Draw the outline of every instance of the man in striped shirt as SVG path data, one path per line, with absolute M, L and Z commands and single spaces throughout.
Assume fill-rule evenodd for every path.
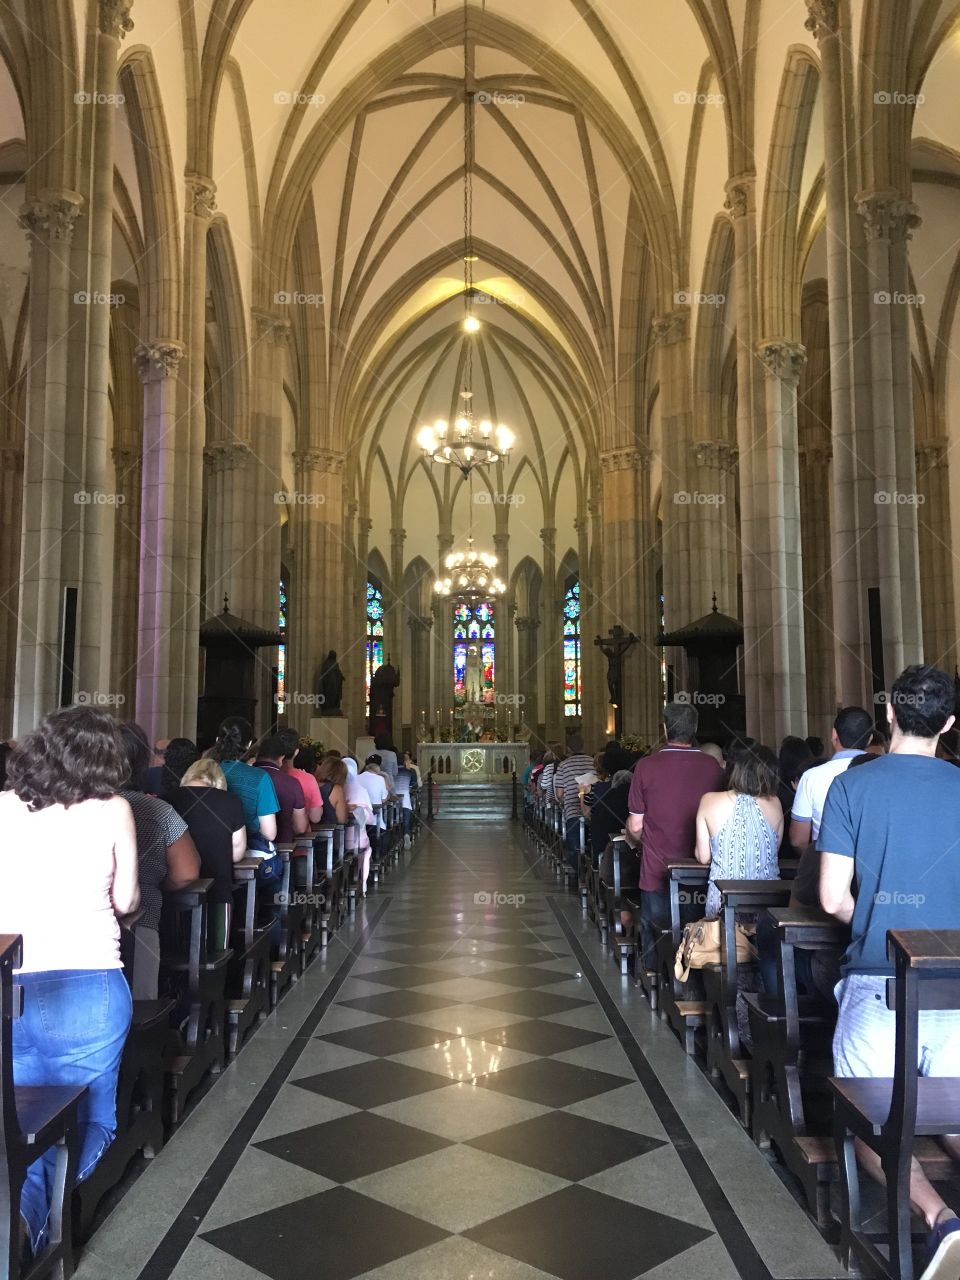
M 554 792 L 558 802 L 562 804 L 565 824 L 565 843 L 571 868 L 576 872 L 579 841 L 580 798 L 577 777 L 592 772 L 594 768 L 593 758 L 585 753 L 582 735 L 576 732 L 568 739 L 568 753 L 562 761 L 557 764 L 553 779 Z

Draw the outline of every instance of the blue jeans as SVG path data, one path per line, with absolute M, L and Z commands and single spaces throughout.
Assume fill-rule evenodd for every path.
M 116 1091 L 121 1056 L 132 1017 L 132 997 L 122 969 L 38 972 L 16 975 L 15 982 L 23 988 L 23 1014 L 13 1022 L 13 1073 L 15 1085 L 85 1085 L 88 1091 L 79 1107 L 79 1145 L 76 1180 L 80 1182 L 89 1175 L 116 1134 Z M 56 1160 L 55 1151 L 49 1150 L 29 1166 L 21 1195 L 21 1213 L 28 1226 L 34 1254 L 44 1247 Z
M 568 855 L 568 863 L 575 872 L 578 868 L 578 862 L 580 846 L 580 821 L 579 817 L 565 819 L 565 845 Z

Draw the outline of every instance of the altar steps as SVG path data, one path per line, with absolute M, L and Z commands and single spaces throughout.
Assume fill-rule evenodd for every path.
M 510 819 L 512 806 L 512 785 L 511 781 L 497 782 L 469 783 L 451 782 L 436 782 L 434 797 L 434 816 L 436 820 L 503 821 Z

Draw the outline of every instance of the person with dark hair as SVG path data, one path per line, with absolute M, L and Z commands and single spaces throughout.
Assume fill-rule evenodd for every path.
M 132 1015 L 131 993 L 122 971 L 119 918 L 136 910 L 140 900 L 134 818 L 129 804 L 118 793 L 128 772 L 116 724 L 108 714 L 80 705 L 53 712 L 14 747 L 8 762 L 8 789 L 0 794 L 0 934 L 23 936 L 22 966 L 15 975 L 23 1000 L 22 1014 L 11 1025 L 13 1077 L 16 1086 L 85 1085 L 88 1089 L 79 1106 L 77 1182 L 87 1178 L 116 1133 L 116 1088 L 121 1056 Z M 29 1165 L 19 1207 L 33 1254 L 45 1247 L 56 1161 L 52 1150 Z
M 787 734 L 782 740 L 778 756 L 779 796 L 784 817 L 784 824 L 788 835 L 794 799 L 800 777 L 805 768 L 811 765 L 815 759 L 806 739 Z
M 278 802 L 276 818 L 278 842 L 291 843 L 297 835 L 305 834 L 309 829 L 303 790 L 298 780 L 282 768 L 290 744 L 278 733 L 269 736 L 261 743 L 254 767 L 263 770 L 273 784 Z
M 220 765 L 227 780 L 229 790 L 238 794 L 243 805 L 249 838 L 248 845 L 251 853 L 261 857 L 277 838 L 277 814 L 280 807 L 273 781 L 267 773 L 246 763 L 253 739 L 252 726 L 242 717 L 230 716 L 221 723 L 216 741 L 209 755 Z
M 180 786 L 183 775 L 199 758 L 200 754 L 196 744 L 185 738 L 176 738 L 169 741 L 164 752 L 164 763 L 160 771 L 160 785 L 157 794 L 169 801 L 169 794 L 177 790 Z M 148 782 L 152 771 L 148 770 Z
M 656 967 L 656 944 L 660 931 L 670 927 L 670 905 L 666 871 L 668 861 L 692 858 L 696 844 L 696 817 L 703 794 L 720 789 L 723 772 L 716 760 L 701 752 L 694 742 L 699 720 L 695 705 L 675 701 L 664 708 L 665 746 L 636 762 L 629 795 L 628 835 L 643 848 L 640 877 L 640 931 L 643 963 L 648 970 Z
M 392 780 L 396 779 L 399 766 L 397 753 L 388 734 L 382 731 L 375 736 L 374 745 L 381 759 L 380 763 L 383 773 Z
M 960 921 L 960 859 L 957 855 L 957 833 L 960 826 L 960 772 L 936 756 L 938 738 L 954 724 L 954 678 L 932 666 L 917 665 L 906 668 L 894 682 L 885 710 L 891 735 L 890 751 L 864 767 L 848 769 L 834 781 L 827 796 L 818 842 L 821 853 L 820 897 L 824 911 L 851 926 L 851 937 L 837 991 L 840 1008 L 833 1044 L 835 1076 L 842 1078 L 888 1078 L 893 1076 L 896 1016 L 886 1004 L 886 985 L 894 970 L 887 953 L 888 930 L 951 930 Z M 914 1159 L 910 1179 L 910 1202 L 925 1218 L 929 1231 L 926 1280 L 952 1280 L 960 1274 L 960 1219 L 938 1194 Z M 960 1058 L 960 1010 L 920 1012 L 917 1070 L 924 1076 L 955 1076 Z M 868 1172 L 882 1181 L 879 1157 L 858 1141 L 857 1155 Z M 939 1142 L 960 1161 L 960 1136 L 940 1137 Z
M 141 788 L 150 762 L 151 749 L 145 731 L 137 723 L 125 722 L 118 726 L 127 765 L 127 779 L 122 794 L 132 808 L 136 832 L 141 899 L 140 914 L 132 930 L 137 944 L 132 984 L 134 999 L 155 1000 L 158 993 L 160 948 L 159 931 L 163 889 L 176 890 L 185 887 L 200 875 L 200 859 L 186 823 L 171 805 L 158 797 L 145 794 Z
M 175 787 L 163 796 L 186 822 L 200 858 L 200 875 L 213 881 L 207 900 L 210 907 L 211 928 L 209 942 L 211 949 L 220 950 L 228 945 L 233 897 L 233 864 L 246 856 L 247 834 L 242 802 L 237 794 L 229 792 L 224 772 L 214 760 L 196 756 L 187 764 Z M 165 769 L 176 773 L 180 763 L 187 761 L 187 751 L 174 751 L 174 739 L 166 753 Z
M 553 783 L 555 797 L 563 809 L 564 821 L 564 840 L 567 853 L 568 865 L 576 873 L 579 844 L 580 806 L 581 794 L 577 778 L 593 772 L 593 757 L 585 753 L 582 734 L 578 731 L 569 736 L 567 744 L 567 753 L 555 769 Z
M 705 917 L 715 919 L 722 903 L 714 881 L 720 879 L 753 880 L 776 879 L 779 874 L 778 855 L 784 820 L 778 794 L 777 757 L 760 743 L 740 751 L 733 763 L 728 790 L 708 792 L 701 797 L 696 819 L 696 859 L 710 868 Z
M 889 748 L 889 736 L 884 730 L 874 725 L 874 727 L 865 751 L 871 755 L 885 755 Z
M 316 753 L 310 748 L 300 746 L 300 734 L 295 728 L 287 727 L 279 730 L 277 736 L 284 744 L 284 755 L 281 767 L 284 773 L 298 781 L 302 789 L 308 824 L 318 825 L 322 817 L 323 807 L 316 775 Z
M 817 762 L 822 761 L 825 755 L 825 747 L 822 737 L 811 735 L 804 739 L 813 757 Z
M 851 759 L 865 751 L 873 729 L 873 719 L 869 712 L 860 707 L 849 706 L 841 709 L 835 719 L 831 737 L 834 754 L 829 761 L 804 771 L 796 789 L 789 828 L 789 843 L 800 853 L 818 837 L 824 805 L 831 784 L 848 766 Z
M 348 768 L 346 763 L 339 755 L 333 756 L 325 755 L 318 768 L 318 778 L 323 809 L 321 821 L 323 825 L 343 825 L 350 821 L 350 811 L 348 807 L 345 790 L 348 777 Z

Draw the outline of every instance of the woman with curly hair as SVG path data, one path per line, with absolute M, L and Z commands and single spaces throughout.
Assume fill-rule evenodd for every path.
M 120 1059 L 132 1016 L 131 993 L 121 969 L 119 918 L 137 909 L 140 900 L 135 829 L 130 805 L 118 794 L 128 773 L 117 727 L 110 716 L 90 707 L 73 707 L 53 712 L 15 747 L 8 761 L 8 789 L 0 794 L 0 933 L 23 935 L 23 961 L 16 979 L 23 992 L 23 1012 L 12 1027 L 13 1072 L 16 1085 L 85 1085 L 88 1091 L 80 1105 L 77 1181 L 87 1178 L 116 1133 L 116 1090 Z M 55 1166 L 55 1153 L 47 1152 L 29 1167 L 21 1196 L 21 1212 L 29 1248 L 35 1253 L 44 1248 Z
M 262 854 L 277 837 L 277 817 L 280 807 L 273 781 L 264 770 L 246 763 L 253 740 L 252 725 L 242 717 L 230 716 L 221 723 L 216 741 L 209 754 L 221 767 L 226 778 L 229 791 L 237 793 L 242 801 L 249 836 L 254 837 L 249 850 L 256 855 Z

